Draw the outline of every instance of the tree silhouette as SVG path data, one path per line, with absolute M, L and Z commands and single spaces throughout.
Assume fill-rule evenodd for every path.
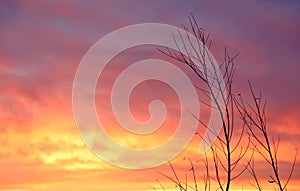
M 267 120 L 265 111 L 266 105 L 262 105 L 262 96 L 256 97 L 250 84 L 251 97 L 255 107 L 245 103 L 240 93 L 234 95 L 232 87 L 235 68 L 234 61 L 238 54 L 231 57 L 225 46 L 224 56 L 224 60 L 220 67 L 223 75 L 218 75 L 218 68 L 215 67 L 213 59 L 209 53 L 211 42 L 209 38 L 209 34 L 205 33 L 204 29 L 199 26 L 192 14 L 189 18 L 189 26 L 183 26 L 186 34 L 178 33 L 177 39 L 174 35 L 174 40 L 179 51 L 176 51 L 167 47 L 160 49 L 160 52 L 188 66 L 196 75 L 201 82 L 204 83 L 207 89 L 198 88 L 206 97 L 210 96 L 213 104 L 209 104 L 202 100 L 199 100 L 209 106 L 213 110 L 217 110 L 222 122 L 222 129 L 220 133 L 213 129 L 209 129 L 207 124 L 197 118 L 202 125 L 210 130 L 211 133 L 217 137 L 216 141 L 210 148 L 212 155 L 212 160 L 208 160 L 206 153 L 203 160 L 205 169 L 203 177 L 203 190 L 211 190 L 211 181 L 216 181 L 219 190 L 226 191 L 230 190 L 231 183 L 243 174 L 247 172 L 251 174 L 255 182 L 255 187 L 259 190 L 263 190 L 261 185 L 254 167 L 255 163 L 254 157 L 254 153 L 259 153 L 271 168 L 274 173 L 270 177 L 269 183 L 275 183 L 280 191 L 286 190 L 295 167 L 297 151 L 289 175 L 285 184 L 283 185 L 279 173 L 278 156 L 279 138 L 276 142 L 270 138 L 266 125 Z M 185 180 L 180 180 L 178 175 L 173 165 L 169 162 L 173 175 L 171 176 L 158 172 L 167 178 L 177 186 L 180 191 L 193 190 L 200 190 L 197 179 L 194 165 L 191 159 L 188 158 L 191 166 L 190 170 L 193 178 L 193 185 L 189 185 L 186 176 Z M 195 44 L 193 43 L 189 34 L 192 34 L 201 43 Z M 209 137 L 203 137 L 197 133 L 206 142 L 210 142 Z M 212 164 L 214 173 L 211 173 L 209 166 L 210 161 Z M 237 124 L 237 118 L 242 122 Z M 195 64 L 196 61 L 201 64 Z M 164 189 L 161 183 L 161 189 Z
M 252 141 L 255 151 L 261 155 L 272 170 L 273 175 L 269 175 L 270 179 L 267 181 L 270 183 L 275 183 L 278 190 L 282 191 L 287 189 L 287 186 L 292 176 L 296 161 L 298 152 L 297 148 L 291 168 L 290 172 L 285 183 L 283 185 L 282 179 L 279 174 L 278 155 L 278 151 L 280 140 L 279 135 L 275 141 L 273 137 L 270 137 L 267 127 L 266 106 L 266 102 L 262 100 L 262 95 L 256 96 L 254 92 L 250 82 L 249 81 L 249 86 L 254 107 L 249 104 L 245 104 L 242 98 L 237 101 L 237 105 L 239 109 L 239 113 L 241 118 L 246 126 L 248 127 L 248 131 L 251 136 L 253 141 Z M 258 180 L 254 167 L 254 162 L 249 168 L 249 171 L 255 180 L 257 189 L 262 191 L 262 188 Z

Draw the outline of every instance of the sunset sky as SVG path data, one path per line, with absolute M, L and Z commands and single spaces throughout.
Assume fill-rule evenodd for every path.
M 81 0 L 67 1 L 38 0 L 34 1 L 0 0 L 0 190 L 21 191 L 35 191 L 39 190 L 52 191 L 107 191 L 145 191 L 159 189 L 158 178 L 167 190 L 175 189 L 173 184 L 157 172 L 172 175 L 168 163 L 148 169 L 133 170 L 120 168 L 104 161 L 98 157 L 88 148 L 78 132 L 73 114 L 72 101 L 73 82 L 79 64 L 90 47 L 106 34 L 126 26 L 141 23 L 162 23 L 180 27 L 189 23 L 187 18 L 192 12 L 198 23 L 209 33 L 212 41 L 211 52 L 219 63 L 223 62 L 224 46 L 233 54 L 240 53 L 237 59 L 234 86 L 236 93 L 248 94 L 248 79 L 257 92 L 262 92 L 263 98 L 267 101 L 268 125 L 271 135 L 275 137 L 280 133 L 279 165 L 283 179 L 288 175 L 296 148 L 300 149 L 300 35 L 300 2 L 292 0 L 276 0 L 184 1 L 135 0 L 85 1 Z M 161 99 L 169 111 L 161 128 L 149 136 L 144 136 L 133 134 L 121 128 L 114 117 L 110 103 L 110 92 L 115 80 L 122 70 L 134 63 L 146 59 L 162 59 L 173 62 L 163 55 L 153 46 L 140 46 L 122 52 L 110 62 L 101 75 L 97 85 L 95 99 L 97 112 L 108 134 L 117 142 L 128 147 L 137 148 L 151 148 L 163 143 L 176 130 L 180 109 L 175 91 L 165 84 L 154 81 L 142 82 L 134 89 L 130 98 L 130 108 L 134 117 L 138 120 L 145 122 L 150 118 L 148 107 L 152 100 Z M 171 161 L 178 173 L 183 177 L 185 173 L 189 173 L 189 163 L 183 157 L 190 157 L 195 161 L 201 161 L 204 157 L 197 154 L 200 141 L 199 136 L 195 136 L 185 150 Z M 256 168 L 265 190 L 273 190 L 273 185 L 268 183 L 270 170 L 258 155 Z M 232 190 L 254 190 L 251 177 L 247 173 L 233 184 Z M 288 191 L 295 191 L 300 189 L 300 161 L 298 158 Z M 193 73 L 180 64 L 172 62 L 186 72 L 194 83 L 201 83 Z M 137 161 L 146 159 L 128 155 L 125 160 Z M 203 174 L 200 162 L 196 166 L 200 181 Z M 202 120 L 207 122 L 207 112 L 203 111 Z M 198 132 L 204 132 L 203 126 L 199 125 Z M 170 76 L 167 71 L 157 71 Z M 173 148 L 168 148 L 165 152 L 171 152 Z

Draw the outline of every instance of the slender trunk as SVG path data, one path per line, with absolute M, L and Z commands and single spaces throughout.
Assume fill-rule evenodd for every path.
M 280 190 L 280 191 L 284 191 L 283 190 L 280 179 L 277 166 L 276 165 L 274 160 L 275 160 L 272 154 L 272 153 L 268 137 L 266 133 L 264 133 L 265 138 L 267 146 L 268 151 L 272 166 L 273 171 L 276 178 L 276 182 Z
M 227 156 L 228 157 L 227 160 L 227 180 L 226 189 L 224 190 L 229 191 L 230 187 L 231 177 L 231 157 L 230 144 L 228 135 L 224 135 L 226 136 L 226 140 Z

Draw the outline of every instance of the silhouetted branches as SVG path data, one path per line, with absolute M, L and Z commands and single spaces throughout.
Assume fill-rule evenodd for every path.
M 192 14 L 189 18 L 189 26 L 183 26 L 185 33 L 178 32 L 178 36 L 172 35 L 178 51 L 168 48 L 158 50 L 167 56 L 188 66 L 194 73 L 202 83 L 204 83 L 207 89 L 201 88 L 195 85 L 196 88 L 202 92 L 205 97 L 211 99 L 211 104 L 199 99 L 199 101 L 218 113 L 221 120 L 222 131 L 219 133 L 215 127 L 211 129 L 208 124 L 205 123 L 192 114 L 211 134 L 216 136 L 216 140 L 211 140 L 209 136 L 205 137 L 196 132 L 210 148 L 212 156 L 209 160 L 206 154 L 203 162 L 205 169 L 202 179 L 204 185 L 203 190 L 211 190 L 211 181 L 215 181 L 218 186 L 218 190 L 229 191 L 232 182 L 247 171 L 254 179 L 255 183 L 251 184 L 258 190 L 262 190 L 262 186 L 257 175 L 255 168 L 254 152 L 258 152 L 271 168 L 273 173 L 270 177 L 269 183 L 275 183 L 280 191 L 285 190 L 291 178 L 296 163 L 297 151 L 288 176 L 284 184 L 279 174 L 278 153 L 280 138 L 274 139 L 269 134 L 267 127 L 266 103 L 262 101 L 261 94 L 255 95 L 250 83 L 249 84 L 252 99 L 254 104 L 245 104 L 240 94 L 237 97 L 233 92 L 232 87 L 235 70 L 234 62 L 238 54 L 231 56 L 225 46 L 224 53 L 224 60 L 221 65 L 217 65 L 209 52 L 211 42 L 209 38 L 209 34 L 205 33 L 204 29 L 199 26 Z M 193 186 L 189 185 L 186 173 L 184 180 L 180 180 L 179 176 L 171 163 L 169 163 L 173 176 L 169 176 L 158 172 L 175 184 L 180 191 L 185 191 L 189 189 L 199 191 L 199 186 L 197 180 L 197 174 L 192 160 L 189 158 L 193 180 Z M 240 115 L 242 125 L 236 122 L 235 115 Z M 210 162 L 215 172 L 210 172 Z M 196 42 L 191 38 L 197 38 Z M 215 141 L 213 145 L 208 144 Z M 253 145 L 253 149 L 249 148 Z
M 233 175 L 233 171 L 236 171 L 239 164 L 246 154 L 249 147 L 250 139 L 244 148 L 241 145 L 242 137 L 247 136 L 243 125 L 241 133 L 237 137 L 238 141 L 234 144 L 232 139 L 235 130 L 234 117 L 235 104 L 232 91 L 233 76 L 235 71 L 234 60 L 238 54 L 230 56 L 226 48 L 224 52 L 224 63 L 219 67 L 213 59 L 208 50 L 211 44 L 209 37 L 196 21 L 192 14 L 189 18 L 189 27 L 183 26 L 183 27 L 186 32 L 185 35 L 179 32 L 177 38 L 173 35 L 174 40 L 179 51 L 175 51 L 167 47 L 163 50 L 160 50 L 162 53 L 178 61 L 187 65 L 198 77 L 206 86 L 208 90 L 200 89 L 207 97 L 210 96 L 213 104 L 205 104 L 211 107 L 212 110 L 216 110 L 222 122 L 222 133 L 217 132 L 215 129 L 208 129 L 212 134 L 217 136 L 217 140 L 211 148 L 211 152 L 213 153 L 213 161 L 215 169 L 215 179 L 222 191 L 228 191 L 230 187 L 231 181 L 237 178 L 246 170 L 249 163 L 245 165 L 241 165 L 241 170 Z M 198 39 L 196 45 L 191 38 L 190 33 Z M 176 178 L 176 184 L 180 187 L 182 187 L 179 181 Z M 206 128 L 208 125 L 199 120 Z M 211 142 L 208 136 L 208 140 L 203 140 L 207 142 Z M 224 75 L 221 75 L 220 69 L 220 67 Z M 227 178 L 223 178 L 225 173 Z M 197 191 L 197 187 L 195 184 L 195 188 Z M 199 100 L 204 103 L 206 102 Z M 170 167 L 174 170 L 172 166 Z
M 252 144 L 258 144 L 258 146 L 255 146 L 255 151 L 259 153 L 262 156 L 272 169 L 273 175 L 269 175 L 270 178 L 268 182 L 271 183 L 275 183 L 280 191 L 285 190 L 290 180 L 295 167 L 296 160 L 298 152 L 297 150 L 292 164 L 290 172 L 285 183 L 282 182 L 282 178 L 280 177 L 278 161 L 278 151 L 280 140 L 279 135 L 276 140 L 270 136 L 267 127 L 266 102 L 262 100 L 261 92 L 258 97 L 254 92 L 250 82 L 249 83 L 249 87 L 253 104 L 246 103 L 246 105 L 241 97 L 237 102 L 238 107 L 241 118 L 244 122 L 244 124 L 248 127 L 249 133 L 255 142 Z M 254 170 L 254 166 L 250 168 L 251 175 L 257 180 L 256 174 Z

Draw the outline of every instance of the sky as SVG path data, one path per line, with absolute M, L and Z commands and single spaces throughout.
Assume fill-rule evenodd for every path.
M 248 80 L 250 80 L 255 90 L 260 91 L 267 103 L 269 129 L 272 136 L 280 135 L 279 163 L 281 174 L 284 178 L 288 174 L 296 148 L 300 149 L 300 100 L 300 82 L 298 78 L 300 69 L 300 2 L 292 0 L 284 1 L 279 0 L 211 1 L 147 1 L 143 0 L 105 1 L 32 1 L 0 0 L 0 170 L 0 190 L 23 191 L 49 190 L 100 191 L 104 190 L 143 191 L 159 189 L 158 179 L 168 190 L 176 189 L 171 182 L 157 172 L 172 175 L 168 164 L 146 169 L 133 170 L 121 168 L 110 164 L 95 155 L 80 136 L 73 114 L 72 97 L 73 84 L 78 67 L 87 51 L 100 39 L 109 33 L 126 26 L 142 23 L 162 23 L 180 27 L 188 24 L 188 16 L 192 13 L 200 26 L 209 32 L 212 42 L 211 51 L 218 63 L 222 62 L 225 45 L 231 54 L 240 53 L 236 60 L 236 70 L 234 80 L 234 88 L 237 93 L 248 94 Z M 95 101 L 98 115 L 105 127 L 107 132 L 115 141 L 132 148 L 150 148 L 163 143 L 176 129 L 180 108 L 176 92 L 166 84 L 153 81 L 141 83 L 134 89 L 130 98 L 130 108 L 134 117 L 143 123 L 149 119 L 148 105 L 155 99 L 161 99 L 168 107 L 169 111 L 160 129 L 146 137 L 134 134 L 122 129 L 114 117 L 110 102 L 110 94 L 114 81 L 125 68 L 138 61 L 149 58 L 171 60 L 165 57 L 152 45 L 130 48 L 121 53 L 110 62 L 99 78 L 95 92 Z M 189 172 L 189 162 L 183 158 L 191 157 L 198 169 L 200 180 L 203 172 L 200 162 L 204 157 L 196 153 L 201 139 L 195 135 L 190 144 L 177 156 L 171 160 L 180 177 Z M 265 163 L 258 156 L 256 168 L 266 191 L 274 189 L 273 185 L 267 182 L 269 172 Z M 246 173 L 233 185 L 232 190 L 254 190 L 250 183 L 254 181 Z M 296 191 L 300 186 L 300 163 L 297 159 L 293 177 L 289 184 L 289 191 Z M 200 83 L 195 75 L 178 63 L 173 63 L 188 74 L 194 83 Z M 148 159 L 135 156 L 125 156 L 124 160 L 129 160 L 133 163 Z M 177 147 L 176 144 L 159 154 L 167 154 Z M 158 73 L 169 76 L 168 71 L 159 70 Z M 207 121 L 207 112 L 203 111 L 203 120 Z M 198 130 L 203 133 L 203 128 L 199 124 Z M 120 153 L 116 152 L 113 157 L 118 157 Z

